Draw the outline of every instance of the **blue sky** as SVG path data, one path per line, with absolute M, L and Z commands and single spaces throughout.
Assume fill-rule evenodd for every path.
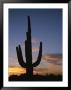
M 14 58 L 16 57 L 16 46 L 19 44 L 21 44 L 22 48 L 24 54 L 25 53 L 23 47 L 24 49 L 24 42 L 26 39 L 27 26 L 28 24 L 27 20 L 27 16 L 30 16 L 31 18 L 32 38 L 32 43 L 33 47 L 37 50 L 35 51 L 38 52 L 39 44 L 40 41 L 42 41 L 43 55 L 47 53 L 62 53 L 62 9 L 9 9 L 9 58 Z M 12 60 L 11 62 L 13 62 L 13 59 Z M 36 53 L 35 55 L 37 56 Z

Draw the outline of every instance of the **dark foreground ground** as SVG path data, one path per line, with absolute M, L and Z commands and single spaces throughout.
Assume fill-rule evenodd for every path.
M 28 77 L 28 76 L 21 74 L 23 75 L 17 76 L 18 75 L 13 75 L 9 77 L 9 81 L 62 81 L 62 75 L 54 76 L 56 75 L 48 75 L 44 76 L 38 75 L 33 75 L 32 77 Z

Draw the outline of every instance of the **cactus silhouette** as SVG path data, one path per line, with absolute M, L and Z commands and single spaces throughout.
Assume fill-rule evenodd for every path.
M 22 54 L 21 46 L 19 44 L 16 48 L 17 56 L 19 64 L 24 68 L 26 68 L 26 74 L 29 78 L 30 77 L 33 75 L 33 67 L 35 67 L 39 65 L 41 60 L 42 54 L 42 42 L 40 42 L 39 53 L 37 59 L 37 61 L 33 63 L 32 62 L 32 49 L 31 36 L 31 27 L 30 16 L 28 16 L 28 32 L 26 32 L 27 39 L 25 41 L 25 52 L 26 62 L 24 62 Z

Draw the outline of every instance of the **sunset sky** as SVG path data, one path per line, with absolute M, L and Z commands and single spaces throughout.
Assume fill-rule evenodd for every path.
M 43 47 L 42 53 L 43 53 L 42 57 L 42 61 L 40 66 L 39 67 L 39 68 L 44 66 L 45 69 L 48 65 L 50 62 L 50 66 L 48 67 L 54 66 L 54 69 L 56 65 L 57 69 L 59 67 L 61 71 L 62 65 L 62 57 L 56 56 L 54 59 L 53 55 L 50 59 L 52 60 L 46 64 L 46 60 L 44 57 L 45 60 L 43 60 L 43 57 L 48 54 L 60 54 L 58 55 L 62 54 L 62 9 L 9 9 L 9 66 L 18 66 L 17 56 L 16 53 L 16 47 L 19 43 L 20 44 L 22 48 L 23 55 L 24 61 L 25 59 L 25 53 L 24 49 L 25 47 L 24 42 L 26 39 L 27 26 L 27 16 L 30 16 L 31 18 L 32 39 L 32 43 L 33 49 L 32 47 L 33 56 L 32 54 L 33 58 L 33 63 L 36 59 L 37 61 L 37 57 L 39 50 L 39 44 L 41 40 L 42 42 L 42 49 Z M 49 58 L 48 56 L 47 58 Z M 60 62 L 60 66 L 59 64 Z M 57 61 L 54 61 L 55 60 Z

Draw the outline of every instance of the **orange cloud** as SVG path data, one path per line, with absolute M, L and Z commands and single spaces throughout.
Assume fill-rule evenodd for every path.
M 45 75 L 49 74 L 60 75 L 58 74 L 62 75 L 62 66 L 51 64 L 53 63 L 49 63 L 47 68 L 36 68 L 35 67 L 34 72 L 39 74 L 40 75 Z
M 62 76 L 62 66 L 51 64 L 49 62 L 48 67 L 48 74 L 56 74 L 54 75 L 61 74 Z
M 9 77 L 11 75 L 16 75 L 25 74 L 26 73 L 26 69 L 24 68 L 22 68 L 18 66 L 10 66 L 8 69 L 8 73 Z
M 46 67 L 42 68 L 43 67 L 34 68 L 33 70 L 33 74 L 45 75 L 49 74 L 60 75 L 58 74 L 62 75 L 63 70 L 62 72 L 62 66 L 56 65 L 49 63 L 47 69 Z M 26 69 L 24 68 L 22 68 L 18 66 L 17 67 L 15 66 L 11 67 L 8 68 L 8 73 L 9 77 L 11 75 L 18 75 L 25 74 L 26 73 Z
M 32 52 L 38 52 L 39 50 L 39 48 L 32 48 Z

